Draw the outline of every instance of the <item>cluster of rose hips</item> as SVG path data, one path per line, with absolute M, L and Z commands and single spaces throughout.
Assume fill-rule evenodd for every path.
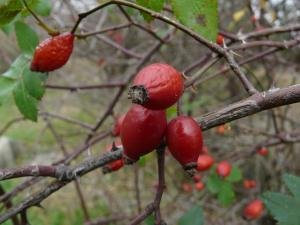
M 132 163 L 138 160 L 142 156 L 159 147 L 163 142 L 165 137 L 167 146 L 172 155 L 183 167 L 186 171 L 193 171 L 196 169 L 201 172 L 208 170 L 214 164 L 214 159 L 208 152 L 207 148 L 203 146 L 203 141 L 201 128 L 193 118 L 185 116 L 179 116 L 173 119 L 168 124 L 165 110 L 177 102 L 183 93 L 184 89 L 183 75 L 170 65 L 161 63 L 156 63 L 143 68 L 136 76 L 129 90 L 128 96 L 134 103 L 127 113 L 118 119 L 112 132 L 114 136 L 120 136 L 122 144 L 118 143 L 109 147 L 107 151 L 113 151 L 123 146 L 123 158 L 109 163 L 103 169 L 104 173 L 115 171 L 123 167 L 124 163 Z M 30 67 L 32 71 L 45 72 L 49 72 L 57 69 L 63 66 L 68 60 L 73 50 L 74 34 L 68 32 L 46 39 L 38 45 L 34 53 L 33 59 Z M 260 217 L 263 211 L 264 206 L 261 200 L 257 199 L 250 202 L 244 209 L 243 214 L 246 219 L 255 219 Z M 216 173 L 223 178 L 227 177 L 231 172 L 231 164 L 227 161 L 222 161 L 216 165 Z M 205 186 L 199 174 L 193 176 L 196 190 L 202 190 Z M 244 180 L 244 187 L 248 189 L 256 187 L 256 183 L 252 180 Z M 216 42 L 220 45 L 224 45 L 224 36 L 218 35 Z M 256 152 L 264 156 L 268 154 L 268 150 L 263 147 Z M 192 187 L 188 184 L 183 185 L 184 190 L 192 190 Z M 219 127 L 219 133 L 224 133 L 224 124 Z

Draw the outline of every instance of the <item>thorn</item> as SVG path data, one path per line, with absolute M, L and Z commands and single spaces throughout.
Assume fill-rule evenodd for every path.
M 182 75 L 184 79 L 185 80 L 189 80 L 189 77 L 183 72 L 182 71 Z
M 234 55 L 239 56 L 237 57 L 242 57 L 242 56 L 235 52 L 231 50 L 230 52 Z

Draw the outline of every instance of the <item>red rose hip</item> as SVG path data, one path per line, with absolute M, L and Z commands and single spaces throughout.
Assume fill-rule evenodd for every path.
M 150 152 L 159 146 L 164 136 L 167 125 L 166 115 L 165 111 L 159 110 L 153 110 L 147 109 L 139 105 L 134 104 L 127 113 L 123 121 L 121 128 L 121 139 L 124 149 L 124 155 L 127 160 L 126 163 L 131 163 L 138 160 L 140 156 L 144 155 Z
M 119 170 L 121 168 L 124 166 L 124 162 L 123 159 L 118 159 L 120 160 L 116 160 L 111 162 L 105 166 L 104 166 L 102 171 L 103 171 L 104 174 L 107 173 Z
M 134 104 L 135 103 L 140 104 L 147 108 L 155 110 L 160 110 L 165 109 L 171 106 L 178 101 L 183 92 L 184 88 L 184 84 L 182 74 L 175 69 L 171 66 L 167 64 L 160 63 L 157 63 L 147 66 L 140 71 L 139 71 L 135 78 L 133 82 L 133 86 L 131 86 L 128 95 Z
M 193 188 L 191 184 L 187 183 L 183 183 L 182 186 L 183 191 L 184 191 L 188 193 L 193 191 Z
M 213 157 L 207 154 L 200 154 L 197 160 L 197 170 L 199 171 L 203 171 L 207 170 L 213 165 L 214 161 Z
M 248 203 L 245 207 L 243 211 L 243 215 L 245 219 L 251 220 L 258 219 L 262 214 L 264 209 L 264 205 L 262 201 L 260 199 L 256 199 Z
M 196 183 L 200 181 L 201 181 L 202 177 L 198 174 L 195 174 L 193 177 L 194 182 Z
M 216 168 L 216 171 L 219 176 L 223 177 L 227 177 L 231 172 L 231 168 L 232 168 L 230 163 L 227 161 L 223 161 L 219 163 L 218 164 Z
M 196 190 L 200 191 L 204 189 L 205 186 L 203 182 L 199 181 L 200 182 L 195 183 L 195 186 Z
M 257 150 L 257 153 L 262 156 L 267 156 L 269 152 L 267 148 L 265 147 L 261 147 L 261 148 Z
M 254 180 L 246 179 L 243 181 L 243 185 L 245 189 L 251 189 L 256 187 L 256 181 Z
M 121 116 L 117 118 L 113 127 L 113 131 L 112 132 L 113 136 L 119 136 L 120 134 L 121 127 L 124 119 L 125 117 L 125 115 L 121 115 Z
M 200 127 L 195 120 L 190 117 L 184 116 L 179 116 L 171 121 L 168 125 L 166 137 L 169 150 L 176 160 L 186 169 L 191 169 L 196 167 L 199 154 L 202 152 L 203 143 L 202 132 Z
M 36 47 L 32 61 L 30 69 L 33 71 L 42 72 L 47 72 L 55 70 L 61 67 L 66 64 L 73 50 L 74 34 L 67 32 L 47 39 L 43 41 Z
M 103 174 L 104 174 L 119 170 L 121 168 L 124 166 L 124 162 L 123 158 L 121 158 L 113 161 L 105 165 L 102 169 Z M 106 150 L 106 152 L 114 151 L 118 149 L 123 147 L 120 141 L 118 140 L 113 144 L 108 146 Z
M 218 33 L 216 40 L 216 42 L 217 44 L 222 46 L 224 42 L 224 38 L 223 35 L 219 34 Z

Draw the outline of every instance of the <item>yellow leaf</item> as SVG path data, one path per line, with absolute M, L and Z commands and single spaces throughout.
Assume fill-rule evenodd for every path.
M 233 15 L 233 20 L 236 22 L 240 21 L 242 19 L 246 12 L 245 9 L 241 9 L 243 10 L 236 11 Z

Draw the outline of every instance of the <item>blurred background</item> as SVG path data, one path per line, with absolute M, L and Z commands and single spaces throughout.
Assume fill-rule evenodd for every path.
M 266 191 L 286 191 L 281 179 L 283 173 L 300 174 L 300 166 L 299 143 L 281 143 L 267 147 L 270 153 L 266 156 L 255 154 L 256 148 L 273 139 L 277 132 L 291 133 L 299 130 L 300 104 L 294 104 L 259 113 L 204 132 L 204 141 L 215 161 L 227 160 L 237 167 L 243 178 L 256 180 L 258 186 L 252 190 L 244 190 L 242 179 L 232 185 L 232 191 L 222 199 L 206 187 L 201 192 L 196 189 L 192 180 L 167 151 L 166 160 L 166 188 L 161 205 L 162 215 L 168 224 L 176 224 L 179 218 L 194 205 L 202 205 L 206 224 L 265 224 L 275 224 L 272 218 L 265 213 L 261 219 L 253 222 L 247 222 L 240 216 L 245 203 Z M 13 98 L 6 100 L 0 107 L 0 168 L 13 167 L 31 164 L 49 164 L 63 157 L 62 146 L 68 152 L 83 144 L 86 136 L 108 108 L 118 91 L 119 87 L 99 89 L 75 90 L 62 90 L 48 87 L 39 107 L 40 116 L 37 123 L 24 120 L 13 102 Z M 47 85 L 77 86 L 124 82 L 134 69 L 148 50 L 158 42 L 155 37 L 136 25 L 76 40 L 73 54 L 67 64 L 61 69 L 51 72 L 48 76 Z M 127 166 L 113 173 L 103 175 L 101 170 L 94 171 L 78 179 L 90 218 L 117 218 L 114 222 L 102 224 L 127 224 L 130 218 L 153 199 L 157 183 L 156 157 L 154 152 L 144 157 L 133 166 Z M 219 1 L 219 28 L 226 34 L 240 35 L 261 29 L 300 23 L 300 2 L 296 0 Z M 203 74 L 194 87 L 186 90 L 181 100 L 183 113 L 197 117 L 246 98 L 247 94 L 233 72 L 217 73 L 227 67 L 225 61 L 221 60 Z M 197 74 L 201 67 L 189 68 L 204 56 L 210 54 L 209 50 L 181 32 L 173 29 L 168 25 L 158 21 L 147 24 L 136 10 L 125 9 L 134 22 L 153 32 L 162 39 L 169 32 L 170 38 L 152 57 L 145 65 L 155 62 L 166 62 L 181 71 L 187 71 L 187 77 Z M 258 60 L 245 64 L 243 68 L 251 81 L 259 91 L 267 91 L 299 83 L 300 57 L 299 45 L 286 50 L 276 52 Z M 85 217 L 74 184 L 71 183 L 42 202 L 43 208 L 33 207 L 27 212 L 32 225 L 38 224 L 53 225 L 84 224 Z M 51 9 L 50 15 L 43 18 L 47 23 L 61 31 L 68 31 L 73 27 L 78 13 L 86 11 L 96 6 L 100 1 L 59 0 L 48 2 Z M 80 34 L 128 23 L 125 17 L 116 6 L 109 6 L 91 15 L 81 23 L 77 33 Z M 0 73 L 5 72 L 20 53 L 13 30 L 8 25 L 0 34 Z M 125 91 L 114 108 L 112 113 L 99 129 L 99 133 L 110 130 L 114 123 L 114 118 L 127 112 L 131 104 Z M 116 138 L 109 136 L 84 152 L 72 164 L 78 163 L 87 158 L 102 154 Z M 266 46 L 236 50 L 236 60 L 241 61 L 274 47 Z M 21 192 L 11 200 L 17 203 L 51 181 L 51 178 L 45 180 Z M 260 39 L 282 42 L 291 40 L 300 34 L 293 31 L 266 36 Z M 41 41 L 49 35 L 38 26 L 31 16 L 25 20 L 39 35 Z M 1 180 L 1 185 L 6 192 L 27 179 Z M 213 169 L 200 175 L 206 185 L 213 173 Z M 176 116 L 176 107 L 168 109 L 168 120 Z M 171 17 L 173 12 L 167 4 L 162 13 Z M 226 44 L 241 45 L 225 37 Z M 0 211 L 5 211 L 4 207 L 0 204 Z M 151 224 L 151 218 L 144 223 Z M 55 137 L 53 129 L 59 138 Z

